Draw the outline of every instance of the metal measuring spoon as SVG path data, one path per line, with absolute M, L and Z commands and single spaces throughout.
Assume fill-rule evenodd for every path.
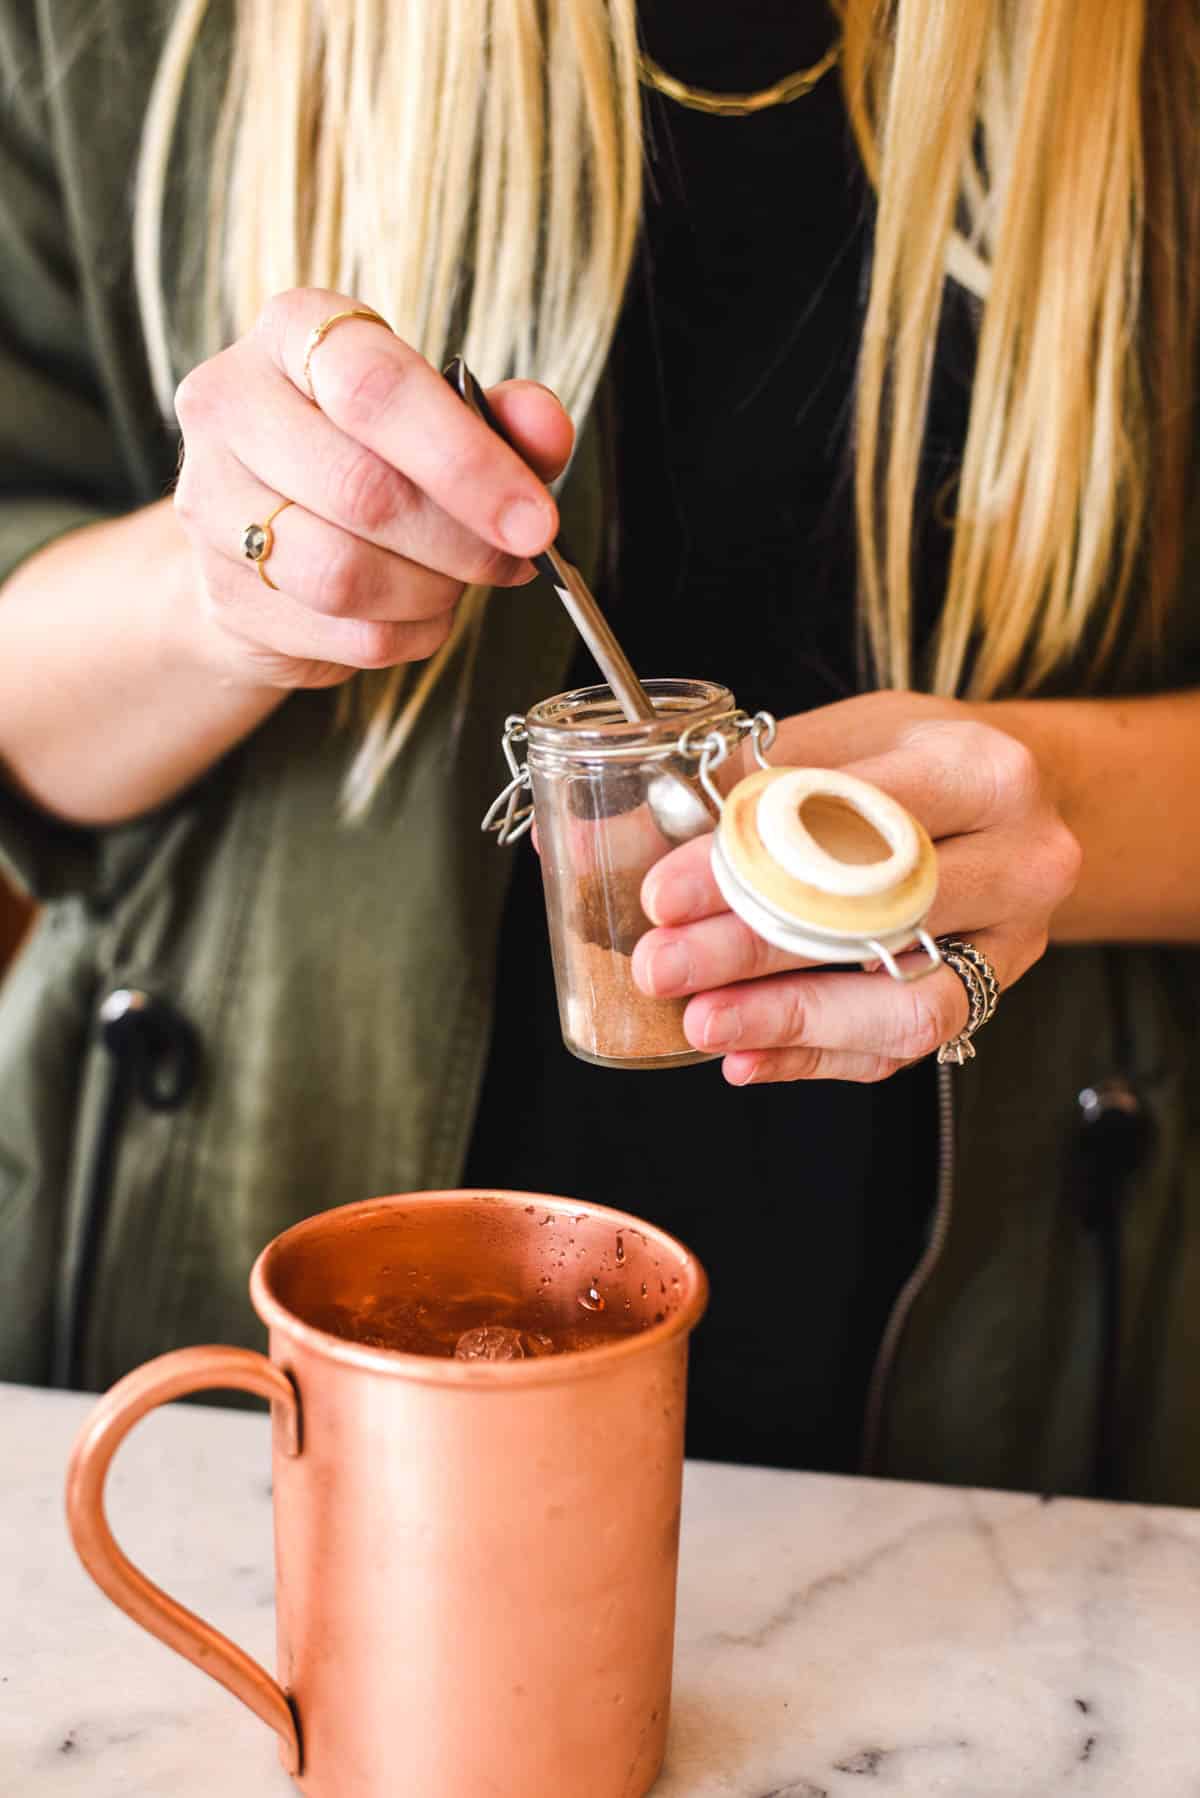
M 629 722 L 646 722 L 660 716 L 615 636 L 605 616 L 578 569 L 553 545 L 532 559 L 535 568 L 549 580 Z M 662 772 L 649 782 L 646 801 L 659 831 L 672 842 L 684 842 L 713 829 L 718 814 L 701 787 L 677 772 Z M 455 357 L 444 370 L 445 378 L 473 412 L 517 454 L 521 453 L 500 423 L 479 384 L 461 357 Z

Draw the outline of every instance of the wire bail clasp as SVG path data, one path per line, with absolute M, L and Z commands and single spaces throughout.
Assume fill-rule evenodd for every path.
M 533 824 L 534 809 L 531 801 L 523 805 L 519 803 L 520 793 L 530 791 L 531 781 L 527 763 L 518 762 L 516 751 L 518 746 L 528 742 L 524 716 L 514 714 L 506 717 L 502 745 L 503 752 L 512 777 L 489 807 L 481 823 L 481 831 L 495 833 L 498 846 L 508 846 L 527 834 Z
M 911 984 L 937 971 L 943 964 L 942 954 L 937 942 L 922 925 L 916 928 L 916 944 L 924 953 L 924 959 L 908 970 L 901 967 L 890 949 L 884 944 L 873 938 L 866 939 L 867 946 L 873 953 L 875 958 L 892 979 L 902 984 Z
M 713 781 L 713 773 L 729 758 L 731 743 L 748 736 L 757 765 L 764 770 L 770 768 L 765 756 L 773 745 L 777 734 L 777 721 L 771 712 L 760 711 L 752 716 L 742 712 L 735 712 L 719 719 L 688 727 L 680 736 L 676 751 L 683 757 L 700 758 L 697 778 L 719 815 L 723 807 L 723 797 Z M 697 740 L 697 733 L 702 730 L 707 734 Z

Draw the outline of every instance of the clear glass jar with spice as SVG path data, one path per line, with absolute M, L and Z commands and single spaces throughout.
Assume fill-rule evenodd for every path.
M 647 871 L 676 845 L 671 833 L 672 798 L 685 781 L 694 789 L 697 758 L 680 755 L 680 736 L 694 726 L 698 737 L 728 728 L 735 737 L 739 718 L 731 692 L 714 682 L 661 678 L 644 683 L 656 710 L 654 719 L 629 723 L 605 685 L 578 689 L 541 701 L 523 717 L 508 720 L 504 747 L 514 777 L 487 819 L 507 842 L 536 824 L 562 1035 L 570 1052 L 601 1067 L 674 1068 L 715 1058 L 688 1043 L 682 1022 L 687 1000 L 648 998 L 633 982 L 631 959 L 637 941 L 652 927 L 641 906 L 641 886 Z M 531 791 L 533 806 L 518 806 L 524 789 Z M 523 745 L 528 759 L 522 767 L 516 752 Z

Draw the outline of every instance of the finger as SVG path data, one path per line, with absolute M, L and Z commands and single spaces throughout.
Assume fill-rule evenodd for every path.
M 907 1064 L 876 1055 L 803 1048 L 790 1050 L 737 1053 L 726 1056 L 723 1065 L 724 1078 L 731 1085 L 740 1086 L 810 1080 L 838 1080 L 856 1083 L 876 1083 L 900 1071 Z
M 176 405 L 189 447 L 183 473 L 214 459 L 216 444 L 271 489 L 353 535 L 458 581 L 507 586 L 530 580 L 532 565 L 496 549 L 443 511 L 408 478 L 333 425 L 270 363 L 240 344 L 192 372 L 176 394 Z
M 445 642 L 453 626 L 454 611 L 446 609 L 431 617 L 402 621 L 326 616 L 276 586 L 268 587 L 248 562 L 239 566 L 233 559 L 208 545 L 200 554 L 206 589 L 220 625 L 234 637 L 259 651 L 267 648 L 273 656 L 351 669 L 376 669 L 429 658 Z M 274 579 L 277 560 L 273 551 L 267 570 Z M 276 523 L 291 516 L 291 507 Z
M 672 955 L 666 958 L 666 939 L 659 931 L 648 934 L 635 957 L 634 973 L 645 991 L 678 993 L 811 964 L 772 950 L 732 916 L 711 871 L 711 837 L 705 836 L 674 849 L 650 869 L 642 886 L 641 905 L 653 923 L 672 932 Z M 976 834 L 949 838 L 938 844 L 939 892 L 926 927 L 936 935 L 951 928 L 975 930 L 1033 909 L 1041 896 L 1038 883 L 1030 878 L 1028 848 L 1014 835 L 985 843 Z M 683 955 L 692 951 L 685 971 Z
M 924 720 L 907 730 L 896 747 L 871 758 L 848 764 L 844 770 L 879 786 L 915 815 L 935 840 L 988 828 L 1026 814 L 1037 798 L 1040 784 L 1036 761 L 1026 747 L 1004 733 L 972 720 Z
M 564 470 L 574 445 L 575 432 L 572 421 L 550 389 L 534 381 L 513 379 L 490 389 L 487 396 L 494 412 L 522 457 L 544 482 L 552 481 Z
M 1048 912 L 1052 908 L 1047 882 L 1034 846 L 1024 832 L 1016 830 L 972 833 L 943 840 L 938 845 L 938 891 L 924 926 L 932 935 L 969 934 Z
M 399 338 L 370 321 L 350 320 L 340 323 L 313 352 L 308 366 L 318 407 L 341 430 L 407 476 L 442 509 L 488 543 L 523 558 L 541 552 L 557 531 L 557 509 L 545 486 L 517 453 L 470 411 L 437 370 Z M 299 290 L 268 303 L 260 322 L 260 334 L 278 366 L 301 393 L 307 393 L 303 364 L 309 334 L 325 317 L 352 304 L 343 297 L 314 290 Z
M 682 992 L 809 963 L 780 954 L 771 965 L 758 968 L 753 958 L 760 953 L 728 929 L 729 909 L 711 871 L 711 837 L 705 836 L 674 849 L 649 870 L 640 893 L 643 910 L 656 926 L 698 932 L 703 921 L 713 921 L 713 929 L 695 937 L 697 964 L 685 975 L 663 971 L 651 978 L 648 965 L 651 954 L 657 955 L 661 940 L 654 933 L 643 940 L 647 946 L 634 966 L 649 978 L 671 983 L 648 986 L 645 990 Z M 977 929 L 1037 908 L 1042 897 L 1041 885 L 1032 875 L 1028 845 L 1014 832 L 983 842 L 981 832 L 951 837 L 938 843 L 939 891 L 926 926 L 935 935 L 950 929 Z
M 325 618 L 283 592 L 265 589 L 251 600 L 238 572 L 222 562 L 223 576 L 208 577 L 205 584 L 221 623 L 231 635 L 254 648 L 285 659 L 356 670 L 380 669 L 428 659 L 445 643 L 453 624 L 453 614 L 407 623 Z
M 451 610 L 462 595 L 462 584 L 345 532 L 295 503 L 278 513 L 271 526 L 273 545 L 263 568 L 277 589 L 317 611 L 331 616 L 411 623 L 437 617 Z M 243 524 L 212 547 L 242 568 L 245 578 L 259 583 L 258 570 L 242 551 L 242 531 L 252 521 L 264 522 L 278 507 L 281 499 L 231 460 L 222 478 L 213 482 L 221 489 L 220 510 Z M 205 490 L 207 483 L 193 472 L 188 483 L 182 480 L 176 496 L 176 508 L 185 520 L 210 519 L 215 509 Z
M 790 955 L 765 941 L 737 916 L 728 910 L 681 928 L 650 930 L 636 944 L 632 960 L 633 977 L 643 992 L 656 997 L 679 996 L 814 966 L 812 960 Z
M 899 1061 L 913 1061 L 931 1053 L 964 1029 L 970 1010 L 965 986 L 953 970 L 944 967 L 922 979 L 902 984 L 885 974 L 827 969 L 809 973 L 781 974 L 700 994 L 691 1000 L 684 1015 L 684 1032 L 695 1048 L 721 1052 L 805 1047 L 873 1054 Z M 1007 928 L 977 933 L 971 940 L 992 962 L 1002 989 L 1020 977 L 1044 947 L 1044 932 L 1018 933 Z
M 932 935 L 978 933 L 1010 919 L 1042 915 L 1051 908 L 1050 877 L 1019 833 L 991 832 L 951 838 L 939 844 L 939 889 L 925 927 Z M 817 965 L 768 944 L 727 908 L 679 926 L 652 930 L 639 941 L 633 956 L 633 975 L 641 990 L 655 997 L 676 996 Z M 684 845 L 678 877 L 672 871 L 664 893 L 655 892 L 658 913 L 691 916 L 689 897 L 675 889 L 694 876 L 684 857 Z M 702 913 L 710 907 L 712 892 L 698 890 L 694 898 Z
M 640 896 L 643 910 L 655 925 L 678 926 L 728 909 L 711 871 L 712 834 L 706 834 L 674 849 L 651 867 L 643 882 Z
M 1023 819 L 1011 828 L 999 828 L 945 839 L 938 845 L 939 887 L 926 927 L 933 935 L 972 933 L 1010 921 L 1049 919 L 1073 888 L 1079 872 L 1081 854 L 1079 844 L 1057 813 L 1045 806 L 1039 816 Z
M 949 838 L 937 843 L 938 888 L 923 927 L 932 935 L 944 935 L 951 930 L 966 933 L 997 925 L 1029 908 L 1020 881 L 1021 858 L 1017 842 L 996 844 L 993 833 L 977 833 Z

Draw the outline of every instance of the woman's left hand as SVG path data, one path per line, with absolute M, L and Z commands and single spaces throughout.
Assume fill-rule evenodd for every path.
M 903 803 L 926 827 L 938 848 L 939 890 L 927 926 L 933 935 L 966 936 L 991 960 L 1003 991 L 1045 952 L 1051 917 L 1076 884 L 1082 853 L 1059 813 L 1047 772 L 1019 740 L 985 722 L 988 709 L 906 693 L 886 692 L 867 695 L 783 721 L 771 759 L 774 764 L 841 767 L 871 781 Z M 709 870 L 710 836 L 673 850 L 647 874 L 642 891 L 642 905 L 656 926 L 637 944 L 632 971 L 641 990 L 658 997 L 692 995 L 683 1024 L 693 1046 L 723 1053 L 725 1077 L 734 1085 L 809 1079 L 875 1082 L 932 1053 L 964 1028 L 969 1011 L 965 987 L 950 968 L 905 985 L 879 972 L 815 967 L 770 946 L 728 909 Z

